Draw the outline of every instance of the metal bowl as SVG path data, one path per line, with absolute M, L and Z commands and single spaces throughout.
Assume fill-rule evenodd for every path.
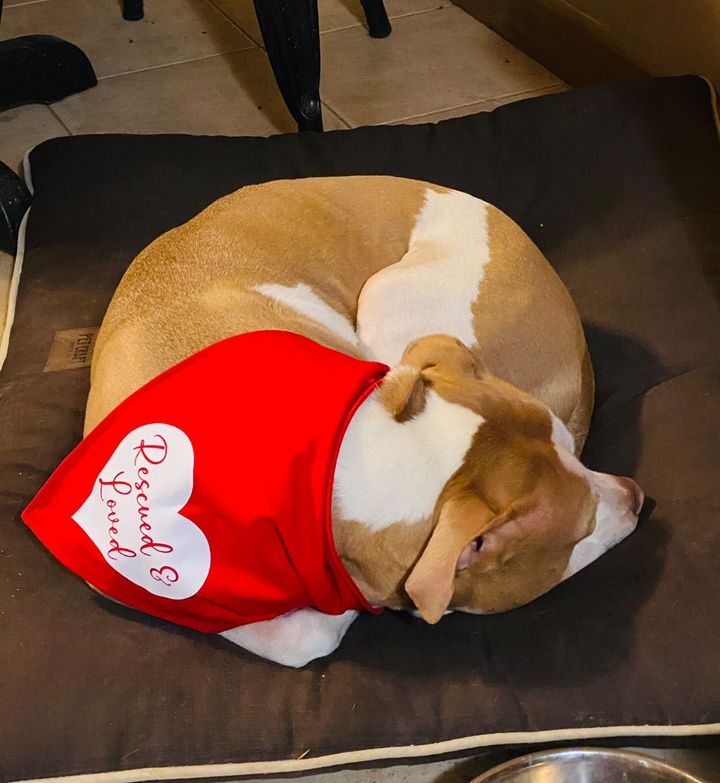
M 627 751 L 587 748 L 574 748 L 535 753 L 514 759 L 489 771 L 475 779 L 472 783 L 707 783 L 702 780 L 654 758 Z

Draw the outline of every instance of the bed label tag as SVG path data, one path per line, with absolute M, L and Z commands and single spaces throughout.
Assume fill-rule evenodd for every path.
M 56 331 L 48 358 L 43 372 L 51 372 L 88 367 L 90 366 L 93 351 L 99 327 L 84 327 L 75 329 L 69 329 Z

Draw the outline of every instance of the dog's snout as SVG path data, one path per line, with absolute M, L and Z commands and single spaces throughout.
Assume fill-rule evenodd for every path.
M 629 504 L 632 509 L 635 516 L 639 515 L 644 503 L 645 497 L 643 490 L 640 487 L 633 479 L 626 477 L 617 477 L 616 480 L 621 487 L 623 492 L 628 498 Z

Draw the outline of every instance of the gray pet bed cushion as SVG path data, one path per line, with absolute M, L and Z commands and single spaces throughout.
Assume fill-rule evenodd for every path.
M 558 94 L 431 126 L 383 127 L 265 139 L 170 136 L 88 136 L 47 141 L 29 155 L 35 195 L 29 218 L 16 316 L 0 384 L 0 777 L 11 781 L 87 774 L 86 781 L 129 781 L 301 770 L 355 761 L 415 757 L 484 746 L 631 737 L 633 743 L 720 733 L 720 316 L 716 296 L 720 274 L 720 156 L 711 91 L 703 80 L 682 77 Z M 54 561 L 20 520 L 19 513 L 80 436 L 89 371 L 47 361 L 54 341 L 79 339 L 69 363 L 82 363 L 85 334 L 99 324 L 115 286 L 134 255 L 157 235 L 191 217 L 215 199 L 245 184 L 278 178 L 361 173 L 395 174 L 437 182 L 485 198 L 511 215 L 536 241 L 569 286 L 583 317 L 597 376 L 597 408 L 584 458 L 593 468 L 635 476 L 657 504 L 632 537 L 585 571 L 528 607 L 492 617 L 450 615 L 434 628 L 400 612 L 360 618 L 336 653 L 297 672 L 265 662 L 216 637 L 206 637 L 107 603 Z

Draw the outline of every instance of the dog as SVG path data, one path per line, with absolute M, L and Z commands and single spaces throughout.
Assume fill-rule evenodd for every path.
M 578 459 L 590 425 L 594 392 L 593 372 L 579 317 L 568 292 L 544 257 L 522 230 L 500 210 L 470 195 L 424 182 L 380 175 L 277 181 L 245 187 L 215 202 L 194 218 L 158 238 L 136 257 L 117 288 L 100 329 L 93 357 L 84 431 L 87 435 L 124 400 L 172 366 L 229 337 L 274 329 L 296 334 L 355 359 L 381 362 L 391 369 L 353 414 L 339 448 L 332 489 L 332 539 L 340 562 L 369 606 L 413 611 L 432 624 L 448 612 L 495 613 L 526 604 L 579 571 L 635 530 L 644 495 L 634 480 L 597 473 L 585 468 Z M 277 617 L 226 629 L 222 636 L 258 655 L 295 668 L 334 651 L 358 613 L 357 608 L 329 615 L 308 604 Z M 287 377 L 288 389 L 300 379 Z

